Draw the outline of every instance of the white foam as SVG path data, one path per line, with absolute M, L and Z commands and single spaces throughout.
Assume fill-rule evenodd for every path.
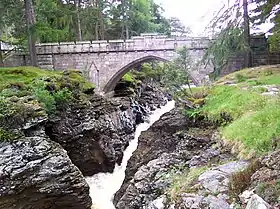
M 114 195 L 120 188 L 122 184 L 125 177 L 125 171 L 128 161 L 137 147 L 138 141 L 139 135 L 140 137 L 141 132 L 146 130 L 165 113 L 171 111 L 175 106 L 175 101 L 170 101 L 164 106 L 155 110 L 150 116 L 149 122 L 145 122 L 140 124 L 136 127 L 135 136 L 133 140 L 132 140 L 127 148 L 124 153 L 122 164 L 120 166 L 116 165 L 113 173 L 99 173 L 90 177 L 86 177 L 86 180 L 90 187 L 90 195 L 92 199 L 93 203 L 92 209 L 115 209 L 112 200 Z

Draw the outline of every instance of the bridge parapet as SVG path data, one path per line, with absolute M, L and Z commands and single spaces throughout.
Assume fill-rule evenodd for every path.
M 175 50 L 180 47 L 185 46 L 192 50 L 199 50 L 207 48 L 211 40 L 207 38 L 185 37 L 168 38 L 165 36 L 138 36 L 128 40 L 121 40 L 99 41 L 95 41 L 69 42 L 55 43 L 37 44 L 36 46 L 38 54 L 53 54 L 86 53 L 95 53 L 123 52 L 142 51 Z

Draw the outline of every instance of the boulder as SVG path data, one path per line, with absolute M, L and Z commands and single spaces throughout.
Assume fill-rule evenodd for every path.
M 212 194 L 223 193 L 227 193 L 229 188 L 229 178 L 235 173 L 244 169 L 248 167 L 249 163 L 245 161 L 233 161 L 210 169 L 199 176 L 198 180 L 202 191 L 210 192 Z
M 259 196 L 255 194 L 250 198 L 250 199 L 246 207 L 246 209 L 271 209 L 271 206 L 266 202 Z
M 175 207 L 175 208 L 194 209 L 230 209 L 230 205 L 224 200 L 211 195 L 209 195 L 206 197 L 195 194 L 189 193 L 183 193 L 182 196 L 181 203 L 177 204 Z
M 0 142 L 0 209 L 86 209 L 90 209 L 91 205 L 91 200 L 89 196 L 89 188 L 82 174 L 69 158 L 65 150 L 59 144 L 48 139 L 42 134 L 35 137 L 24 137 L 12 142 Z

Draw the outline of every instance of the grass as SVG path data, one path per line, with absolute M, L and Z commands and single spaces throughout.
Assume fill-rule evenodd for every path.
M 94 88 L 94 84 L 86 81 L 80 72 L 75 70 L 63 71 L 58 71 L 44 70 L 32 67 L 14 67 L 12 68 L 0 68 L 0 126 L 6 130 L 17 128 L 19 124 L 30 118 L 44 115 L 46 113 L 50 115 L 55 113 L 56 109 L 60 108 L 64 108 L 72 102 L 81 100 L 81 98 L 86 98 L 86 94 L 93 93 Z M 2 130 L 1 134 L 1 138 L 7 138 L 11 136 Z M 35 107 L 37 106 L 42 107 L 42 110 Z
M 253 86 L 258 85 L 265 85 L 280 84 L 280 68 L 275 66 L 259 66 L 261 67 L 249 68 L 235 72 L 224 77 L 218 80 L 215 84 L 221 84 L 227 81 L 231 81 L 240 85 L 249 85 Z
M 70 82 L 72 83 L 79 84 L 84 91 L 86 91 L 91 88 L 92 88 L 96 87 L 91 83 L 86 81 L 79 72 L 80 71 L 72 70 L 64 72 L 60 71 L 44 70 L 33 67 L 27 66 L 22 67 L 2 68 L 0 68 L 0 92 L 6 89 L 13 88 L 21 88 L 27 85 L 32 84 L 36 80 L 47 78 L 56 80 L 60 83 L 65 77 L 65 73 L 68 77 Z
M 39 70 L 38 68 L 32 67 L 16 67 L 14 68 L 0 68 L 0 91 L 11 86 L 13 84 L 21 86 L 32 83 L 33 80 L 36 79 L 44 77 L 61 77 L 61 72 L 56 71 L 44 70 Z
M 183 173 L 177 174 L 171 174 L 171 183 L 168 189 L 168 192 L 167 192 L 170 196 L 171 201 L 174 201 L 178 199 L 182 193 L 186 193 L 193 192 L 198 188 L 195 188 L 195 185 L 194 185 L 200 175 L 207 170 L 207 167 L 205 166 L 201 166 L 203 167 L 198 167 L 192 168 L 188 170 L 183 171 Z
M 280 96 L 264 96 L 260 94 L 266 90 L 262 85 L 280 85 L 280 68 L 275 66 L 267 66 L 255 68 L 242 70 L 226 76 L 217 81 L 208 91 L 208 95 L 204 100 L 204 105 L 195 111 L 205 116 L 209 119 L 209 120 L 221 125 L 219 129 L 224 140 L 233 147 L 233 151 L 239 154 L 239 158 L 248 158 L 260 156 L 280 147 L 280 140 L 278 140 L 277 145 L 273 144 L 275 139 L 280 139 Z M 232 83 L 233 81 L 237 85 L 222 85 L 225 83 Z M 200 91 L 206 91 L 202 87 Z

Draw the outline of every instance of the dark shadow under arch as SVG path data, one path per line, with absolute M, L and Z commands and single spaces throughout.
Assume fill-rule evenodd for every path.
M 142 63 L 147 62 L 154 60 L 166 62 L 168 62 L 168 60 L 157 56 L 149 55 L 135 60 L 122 68 L 111 78 L 105 86 L 103 90 L 106 93 L 110 92 L 114 90 L 116 86 L 119 81 L 128 71 Z

